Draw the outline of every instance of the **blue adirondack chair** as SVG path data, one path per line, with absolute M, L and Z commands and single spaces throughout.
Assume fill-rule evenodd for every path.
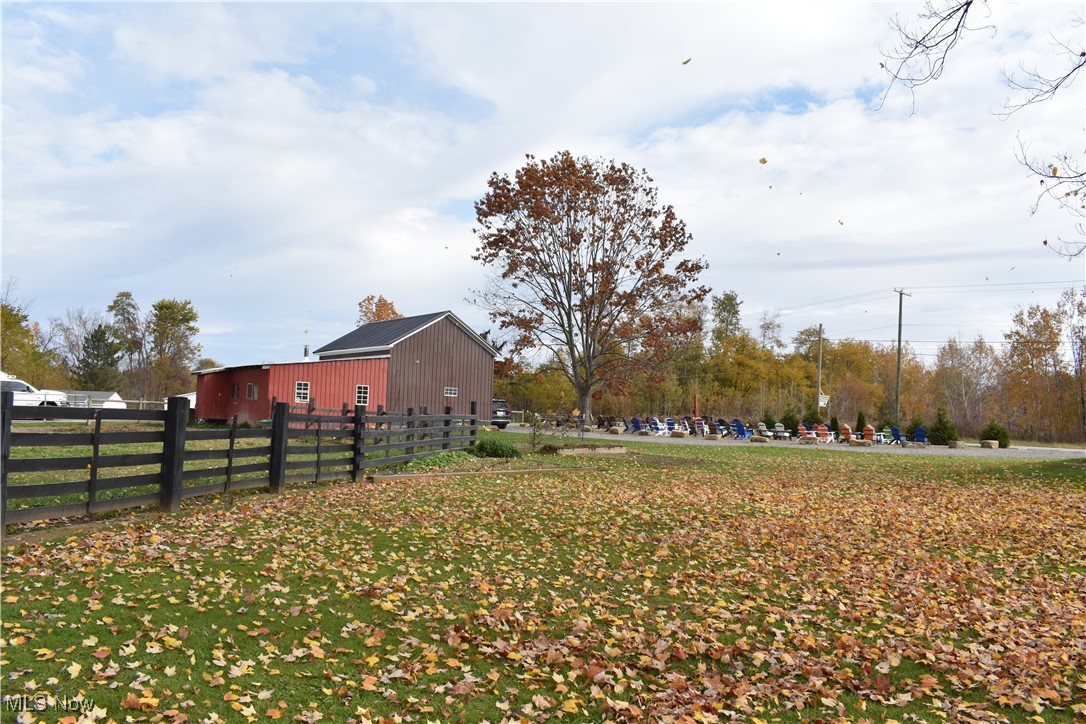
M 736 439 L 744 440 L 749 438 L 751 433 L 746 428 L 742 422 L 736 419 L 732 424 L 734 433 Z
M 673 418 L 667 417 L 665 421 L 666 428 L 668 433 L 670 433 L 678 429 L 679 429 L 676 422 Z
M 891 445 L 896 444 L 900 445 L 903 440 L 899 429 L 896 425 L 891 425 L 890 427 L 892 439 L 889 444 Z
M 649 429 L 657 436 L 665 435 L 669 432 L 667 428 L 658 418 L 652 417 L 649 422 Z
M 918 426 L 914 431 L 913 436 L 913 442 L 926 443 L 928 442 L 927 438 L 926 431 L 922 426 Z

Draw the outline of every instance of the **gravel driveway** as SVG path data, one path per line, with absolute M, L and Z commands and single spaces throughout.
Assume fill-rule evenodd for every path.
M 833 443 L 816 445 L 817 449 L 845 453 L 874 454 L 962 456 L 967 457 L 1055 459 L 1081 458 L 1086 460 L 1086 447 L 1022 447 L 1014 446 L 1004 449 L 983 449 L 977 442 L 966 442 L 962 448 L 954 449 L 941 446 L 929 446 L 925 448 L 903 448 L 897 445 L 877 445 L 865 447 Z M 812 444 L 802 445 L 796 441 L 772 441 L 764 443 L 755 443 L 727 438 L 720 440 L 706 440 L 700 437 L 674 438 L 663 436 L 642 436 L 627 434 L 614 435 L 604 432 L 586 432 L 583 436 L 585 440 L 614 441 L 649 441 L 680 445 L 713 445 L 717 446 L 762 445 L 769 447 L 816 447 Z M 529 426 L 513 424 L 506 428 L 506 432 L 525 433 L 530 431 Z M 565 439 L 572 442 L 580 437 L 571 433 Z

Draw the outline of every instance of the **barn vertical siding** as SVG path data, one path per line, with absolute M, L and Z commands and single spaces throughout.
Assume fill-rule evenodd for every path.
M 426 407 L 433 413 L 449 405 L 456 414 L 469 414 L 471 401 L 478 401 L 480 419 L 489 419 L 493 385 L 494 358 L 490 353 L 450 318 L 446 317 L 399 342 L 392 348 L 389 366 L 389 388 L 388 409 L 400 411 L 410 408 L 420 409 Z M 454 398 L 446 398 L 443 393 L 445 387 L 458 387 L 458 395 Z
M 270 405 L 268 370 L 262 366 L 245 366 L 197 375 L 197 389 L 195 417 L 199 419 L 214 420 L 227 420 L 237 414 L 240 423 L 255 424 L 269 415 Z M 257 400 L 250 400 L 246 398 L 248 384 L 255 384 L 257 388 Z M 231 393 L 233 384 L 238 384 L 238 399 L 232 399 Z
M 295 383 L 301 381 L 309 382 L 311 398 L 319 408 L 340 408 L 345 403 L 353 409 L 357 385 L 370 385 L 369 408 L 374 409 L 379 405 L 387 406 L 387 357 L 351 360 L 319 361 L 271 365 L 271 385 L 280 401 L 294 403 Z

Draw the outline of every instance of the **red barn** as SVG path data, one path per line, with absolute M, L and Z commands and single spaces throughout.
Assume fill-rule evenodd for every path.
M 488 419 L 492 396 L 495 349 L 449 311 L 367 324 L 314 351 L 319 359 L 288 363 L 245 365 L 197 372 L 196 419 L 226 420 L 237 414 L 239 422 L 254 424 L 270 417 L 272 400 L 330 408 L 360 404 L 372 409 L 382 406 L 389 411 L 403 412 L 410 408 L 438 413 L 448 405 L 455 414 L 469 414 L 471 401 L 477 401 L 480 419 Z

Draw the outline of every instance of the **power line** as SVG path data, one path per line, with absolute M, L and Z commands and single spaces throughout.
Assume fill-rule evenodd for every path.
M 980 287 L 1025 286 L 1032 286 L 1052 284 L 1074 284 L 1083 283 L 1082 279 L 1076 280 L 1054 281 L 1022 282 L 990 283 L 979 284 L 963 285 L 928 286 L 924 287 L 908 287 L 911 291 L 941 289 L 960 289 Z

